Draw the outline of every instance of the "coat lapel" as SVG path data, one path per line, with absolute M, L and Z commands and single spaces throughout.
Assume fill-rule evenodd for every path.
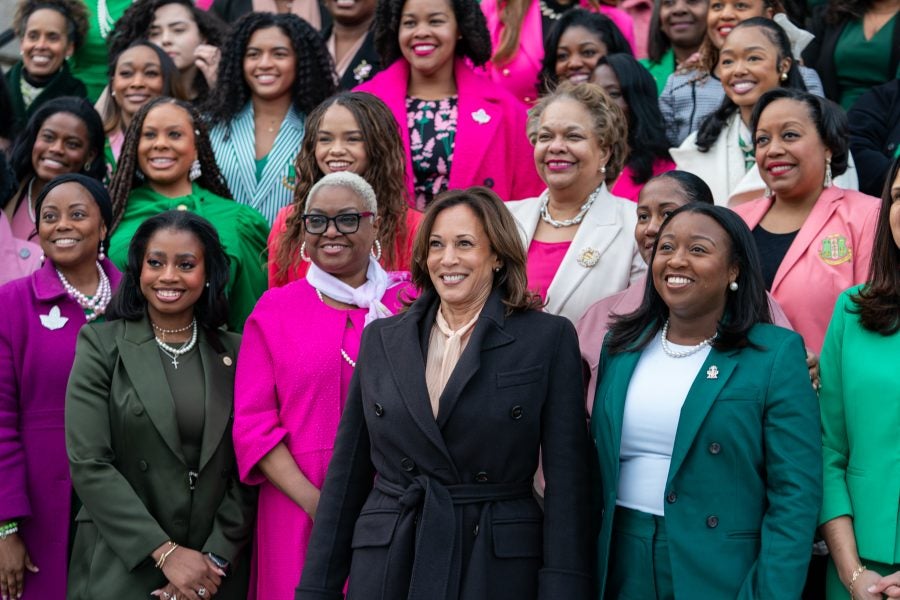
M 238 185 L 239 189 L 231 189 L 234 198 L 249 204 L 253 199 L 256 186 L 255 176 L 256 170 L 255 151 L 254 115 L 251 102 L 245 107 L 231 123 L 224 126 L 231 128 L 231 137 L 225 145 L 233 154 L 238 167 L 233 171 L 236 176 L 234 180 Z
M 618 471 L 619 457 L 625 404 L 630 381 L 642 352 L 627 352 L 611 359 L 609 363 L 610 367 L 609 371 L 601 374 L 602 378 L 609 378 L 609 387 L 600 398 L 602 406 L 594 406 L 593 415 L 603 414 L 606 425 L 605 433 L 596 429 L 594 433 L 601 443 L 605 451 L 601 451 L 601 461 L 607 464 L 607 469 L 612 469 L 610 474 L 614 476 Z M 616 475 L 611 480 L 618 480 Z
M 451 189 L 474 184 L 483 185 L 481 181 L 473 181 L 474 174 L 478 172 L 489 150 L 497 150 L 495 140 L 503 118 L 503 107 L 498 105 L 497 99 L 483 95 L 488 82 L 473 72 L 462 59 L 456 59 L 454 72 L 457 85 L 458 111 L 456 132 L 453 157 L 448 186 Z
M 200 339 L 199 348 L 204 373 L 205 389 L 205 415 L 201 446 L 199 470 L 203 469 L 218 448 L 232 418 L 234 381 L 235 373 L 235 355 L 230 350 L 219 353 L 209 344 L 204 334 Z
M 251 206 L 258 209 L 266 202 L 270 200 L 268 193 L 274 189 L 283 189 L 278 186 L 285 186 L 284 175 L 286 165 L 293 165 L 302 141 L 304 130 L 303 122 L 292 107 L 287 114 L 281 125 L 258 183 L 254 180 L 253 192 L 251 198 Z M 255 170 L 255 155 L 254 158 L 253 156 Z
M 798 262 L 811 246 L 815 246 L 816 240 L 825 225 L 837 209 L 837 203 L 843 197 L 843 193 L 839 188 L 831 187 L 824 191 L 814 206 L 788 250 L 777 271 L 773 283 L 771 291 L 774 295 L 781 282 L 794 265 Z

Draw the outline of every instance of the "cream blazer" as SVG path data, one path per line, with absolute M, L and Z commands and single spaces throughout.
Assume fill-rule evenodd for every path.
M 563 316 L 576 323 L 589 306 L 601 299 L 625 289 L 632 283 L 641 278 L 646 269 L 634 238 L 634 230 L 636 222 L 635 203 L 610 194 L 604 184 L 600 195 L 585 216 L 548 289 L 544 311 Z M 540 199 L 536 197 L 506 203 L 516 220 L 526 249 L 530 246 L 540 218 Z M 584 260 L 590 256 L 597 260 Z
M 692 132 L 679 147 L 670 149 L 670 154 L 678 169 L 690 172 L 702 178 L 710 186 L 716 205 L 728 206 L 733 197 L 752 193 L 754 197 L 763 197 L 766 186 L 756 166 L 745 172 L 744 157 L 739 142 L 742 125 L 739 114 L 735 113 L 730 118 L 727 125 L 708 152 L 701 152 L 696 145 L 697 131 Z M 834 179 L 834 185 L 844 189 L 858 190 L 858 178 L 852 156 L 850 156 L 847 171 Z

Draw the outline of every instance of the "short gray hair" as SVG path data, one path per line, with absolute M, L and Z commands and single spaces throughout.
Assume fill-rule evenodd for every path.
M 308 212 L 310 203 L 312 199 L 319 190 L 326 187 L 342 187 L 350 190 L 356 194 L 363 202 L 366 210 L 377 214 L 378 207 L 377 198 L 373 188 L 364 178 L 350 171 L 342 171 L 326 175 L 313 185 L 308 194 L 306 200 L 304 207 L 304 212 Z

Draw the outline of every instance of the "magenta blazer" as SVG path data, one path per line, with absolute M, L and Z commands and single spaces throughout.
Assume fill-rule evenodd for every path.
M 519 50 L 506 64 L 499 66 L 489 61 L 486 66 L 492 80 L 508 90 L 518 99 L 528 105 L 536 101 L 538 94 L 538 81 L 544 55 L 544 35 L 539 4 L 538 0 L 533 0 L 525 13 L 520 33 Z M 501 20 L 500 0 L 484 0 L 479 4 L 485 16 L 494 52 L 499 47 L 504 25 Z M 635 49 L 634 25 L 631 17 L 624 11 L 611 6 L 601 5 L 600 12 L 610 18 L 621 31 L 633 50 Z M 592 10 L 590 4 L 585 0 L 580 0 L 581 8 Z
M 862 193 L 832 186 L 824 189 L 786 254 L 776 273 L 771 291 L 798 333 L 802 334 L 806 346 L 817 354 L 821 352 L 824 336 L 840 293 L 867 280 L 875 234 L 875 228 L 880 208 L 880 200 Z M 772 205 L 772 198 L 762 198 L 733 207 L 751 229 L 758 225 Z
M 0 520 L 20 519 L 19 532 L 39 573 L 25 572 L 25 600 L 60 599 L 66 596 L 67 557 L 72 489 L 65 443 L 64 418 L 65 392 L 74 357 L 78 332 L 86 322 L 82 308 L 68 296 L 56 273 L 55 267 L 50 260 L 28 277 L 10 282 L 0 288 L 0 457 Z M 105 259 L 102 264 L 114 289 L 120 282 L 120 274 L 112 263 Z
M 526 108 L 501 87 L 479 75 L 461 58 L 456 58 L 454 71 L 458 97 L 458 118 L 454 154 L 449 177 L 449 189 L 459 189 L 477 185 L 492 188 L 504 201 L 537 196 L 546 187 L 538 176 L 534 165 L 533 150 L 526 134 Z M 394 115 L 398 123 L 407 158 L 407 182 L 410 198 L 414 198 L 413 185 L 413 174 L 406 106 L 409 66 L 405 59 L 401 58 L 367 82 L 357 87 L 355 91 L 369 92 L 382 100 Z

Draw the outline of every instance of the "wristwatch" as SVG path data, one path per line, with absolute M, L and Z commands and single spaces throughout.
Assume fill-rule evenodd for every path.
M 216 566 L 224 571 L 228 570 L 230 565 L 229 561 L 209 551 L 206 555 Z

